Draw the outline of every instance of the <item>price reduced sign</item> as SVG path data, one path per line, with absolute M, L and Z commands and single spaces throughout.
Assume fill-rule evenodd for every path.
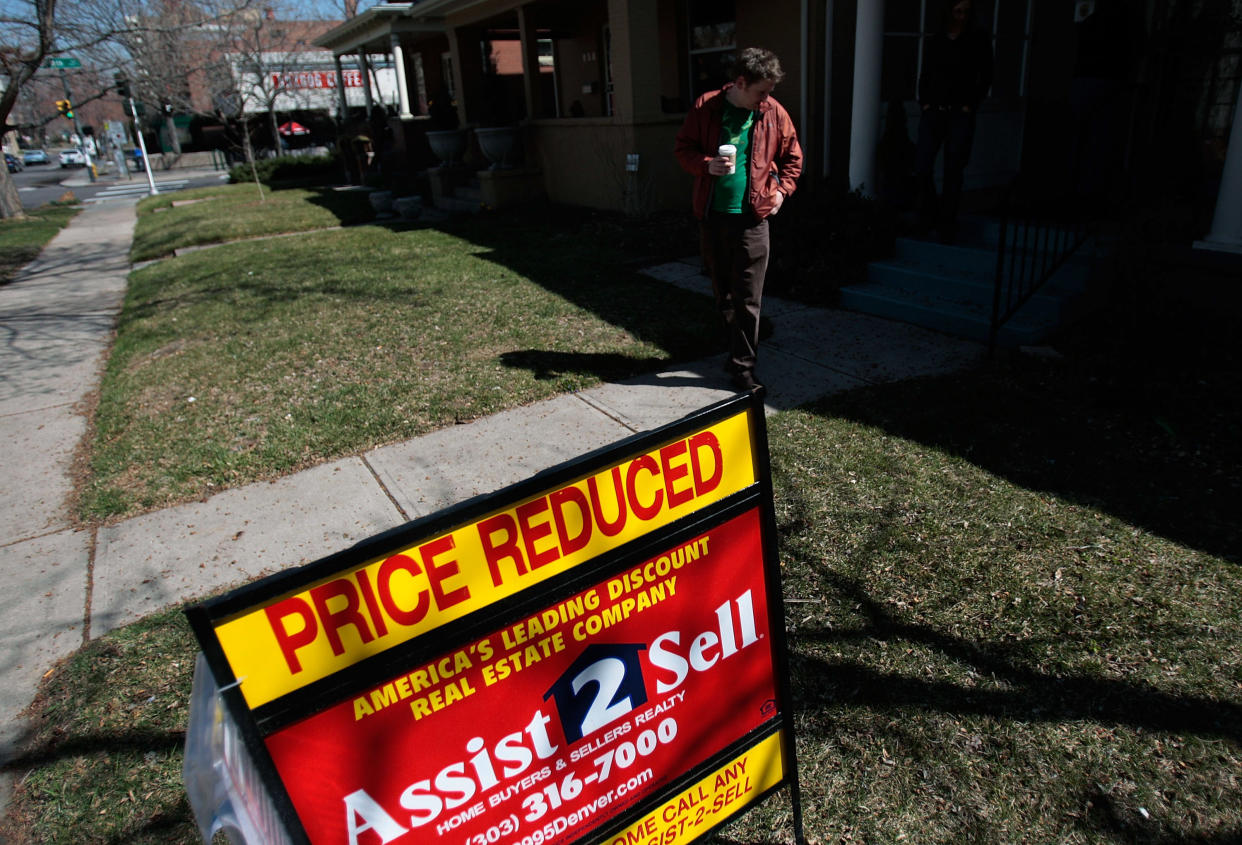
M 669 426 L 622 442 L 500 492 L 415 522 L 309 566 L 267 579 L 188 611 L 228 719 L 235 722 L 264 794 L 248 796 L 280 817 L 288 842 L 378 845 L 391 843 L 676 845 L 695 841 L 781 785 L 790 785 L 796 838 L 802 838 L 763 408 L 756 396 L 732 399 Z

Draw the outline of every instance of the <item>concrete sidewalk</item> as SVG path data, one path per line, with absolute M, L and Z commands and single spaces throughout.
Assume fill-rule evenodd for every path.
M 0 762 L 8 758 L 23 729 L 19 715 L 54 662 L 89 640 L 159 609 L 338 551 L 364 538 L 477 494 L 491 492 L 597 447 L 674 420 L 733 392 L 716 357 L 636 379 L 563 396 L 330 463 L 269 483 L 260 483 L 95 530 L 73 530 L 66 502 L 72 489 L 71 460 L 86 430 L 85 399 L 95 389 L 125 288 L 128 250 L 135 218 L 132 202 L 87 207 L 16 281 L 0 291 L 0 456 L 7 480 L 0 493 L 0 575 L 6 587 L 0 606 Z M 775 331 L 763 347 L 760 374 L 766 385 L 769 414 L 850 388 L 960 369 L 980 361 L 983 347 L 906 325 L 840 311 L 817 309 L 770 298 L 764 304 Z M 649 276 L 711 295 L 695 261 L 651 267 Z

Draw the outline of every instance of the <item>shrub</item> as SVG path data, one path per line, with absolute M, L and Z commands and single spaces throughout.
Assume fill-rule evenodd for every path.
M 255 160 L 255 167 L 259 180 L 266 184 L 281 182 L 321 183 L 337 180 L 342 176 L 342 165 L 338 154 L 334 152 L 327 155 L 315 156 L 293 156 L 289 155 L 272 158 Z M 230 168 L 229 181 L 233 183 L 253 181 L 254 177 L 248 163 L 243 163 Z
M 816 191 L 803 189 L 796 193 L 771 223 L 771 255 L 766 288 L 770 293 L 815 305 L 832 305 L 840 287 L 865 280 L 866 263 L 893 254 L 896 233 L 894 213 L 879 200 L 866 197 L 860 193 L 824 188 Z

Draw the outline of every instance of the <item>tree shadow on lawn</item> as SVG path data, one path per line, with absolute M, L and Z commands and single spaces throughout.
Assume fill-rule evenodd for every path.
M 163 752 L 183 748 L 185 740 L 185 730 L 138 729 L 120 733 L 98 734 L 71 734 L 67 736 L 57 736 L 53 739 L 25 749 L 0 766 L 0 771 L 24 771 L 45 765 L 59 759 L 100 754 Z
M 885 610 L 857 581 L 825 569 L 818 573 L 844 603 L 857 605 L 868 624 L 858 629 L 821 631 L 801 627 L 791 637 L 793 648 L 791 673 L 797 680 L 798 709 L 817 707 L 830 702 L 877 711 L 895 708 L 914 707 L 961 715 L 984 715 L 1026 723 L 1047 722 L 1100 721 L 1148 731 L 1198 735 L 1242 744 L 1242 706 L 1193 695 L 1173 695 L 1143 684 L 1082 675 L 1053 675 L 1024 666 L 1009 650 L 985 645 L 945 633 L 927 625 L 907 623 Z M 964 687 L 950 682 L 932 682 L 889 674 L 855 661 L 832 661 L 809 655 L 804 647 L 869 640 L 921 645 L 1010 685 L 1007 691 Z
M 1147 684 L 1076 674 L 1050 674 L 1025 666 L 1019 649 L 988 645 L 944 633 L 930 626 L 905 622 L 887 611 L 859 582 L 822 568 L 819 572 L 829 592 L 836 592 L 841 603 L 856 606 L 865 624 L 852 630 L 799 628 L 790 634 L 790 669 L 794 684 L 794 708 L 803 713 L 816 713 L 831 707 L 859 711 L 878 730 L 885 713 L 928 713 L 959 717 L 982 717 L 1019 726 L 1039 723 L 1116 725 L 1131 728 L 1139 735 L 1176 734 L 1242 746 L 1242 706 L 1201 696 L 1169 694 Z M 1237 841 L 1237 831 L 1206 835 L 1183 829 L 1175 818 L 1141 817 L 1097 784 L 1078 795 L 1078 787 L 1055 780 L 1046 785 L 1049 790 L 1068 789 L 1058 803 L 1085 809 L 1073 824 L 1099 841 L 1217 845 Z M 976 675 L 1006 684 L 1004 690 L 970 687 L 949 681 L 920 680 L 905 674 L 878 670 L 864 661 L 820 656 L 834 645 L 869 641 L 883 642 L 889 650 L 926 647 L 975 670 Z M 801 738 L 804 743 L 819 743 L 822 738 L 808 730 Z M 996 728 L 995 741 L 1005 744 L 1006 730 Z
M 449 220 L 437 228 L 489 250 L 475 256 L 499 264 L 639 339 L 665 349 L 672 361 L 689 360 L 722 351 L 716 315 L 709 299 L 639 274 L 636 270 L 663 255 L 657 247 L 644 248 L 614 217 L 577 209 L 545 207 L 522 214 L 504 213 Z M 564 352 L 554 364 L 611 378 L 611 373 L 582 369 L 593 365 L 590 357 L 576 363 Z M 541 364 L 532 357 L 514 359 L 517 365 Z M 649 369 L 666 362 L 653 358 L 643 362 Z M 687 242 L 684 252 L 694 252 L 697 242 Z
M 814 411 L 859 422 L 960 457 L 1016 485 L 1104 511 L 1145 530 L 1236 563 L 1242 559 L 1242 380 L 1230 360 L 1190 361 L 1169 356 L 1157 363 L 1125 356 L 1099 355 L 1083 358 L 1072 356 L 1062 361 L 1019 360 L 966 373 L 861 389 L 829 398 L 814 406 Z
M 285 189 L 299 189 L 311 192 L 308 203 L 323 208 L 333 214 L 343 226 L 353 225 L 373 221 L 375 217 L 375 212 L 368 198 L 371 191 L 355 190 L 341 190 L 331 187 L 322 187 L 291 184 L 283 187 Z M 279 191 L 282 187 L 275 187 L 268 190 Z
M 659 358 L 638 358 L 619 354 L 564 352 L 534 349 L 529 349 L 503 353 L 499 358 L 505 366 L 530 371 L 536 380 L 544 381 L 553 380 L 572 374 L 594 376 L 607 381 L 628 378 L 653 371 L 665 363 Z
M 142 766 L 146 755 L 182 751 L 186 733 L 181 730 L 137 729 L 131 731 L 112 733 L 59 735 L 50 740 L 28 747 L 0 767 L 0 771 L 10 772 L 23 781 L 25 773 L 47 766 L 60 760 L 131 759 L 136 768 Z M 148 797 L 141 799 L 146 818 L 139 819 L 115 836 L 104 839 L 91 837 L 86 831 L 75 831 L 71 835 L 87 837 L 81 840 L 114 843 L 193 843 L 199 841 L 198 829 L 186 796 L 180 793 L 174 803 L 156 804 Z M 0 841 L 5 835 L 24 836 L 29 833 L 31 820 L 21 818 L 19 814 L 11 814 L 0 821 Z M 114 791 L 110 795 L 125 800 Z

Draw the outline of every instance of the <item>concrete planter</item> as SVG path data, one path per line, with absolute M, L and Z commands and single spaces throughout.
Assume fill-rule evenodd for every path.
M 419 195 L 399 198 L 393 201 L 393 206 L 398 215 L 403 219 L 408 220 L 414 220 L 420 217 L 422 210 L 422 199 Z
M 394 195 L 392 191 L 373 191 L 368 196 L 368 200 L 374 211 L 378 214 L 389 214 L 393 213 Z
M 460 162 L 465 154 L 467 142 L 467 128 L 448 130 L 431 130 L 426 132 L 428 143 L 433 153 L 440 161 L 442 165 L 447 167 L 452 166 Z
M 518 126 L 487 128 L 476 129 L 475 134 L 481 150 L 491 163 L 491 170 L 501 170 L 512 169 L 520 156 L 520 142 Z

